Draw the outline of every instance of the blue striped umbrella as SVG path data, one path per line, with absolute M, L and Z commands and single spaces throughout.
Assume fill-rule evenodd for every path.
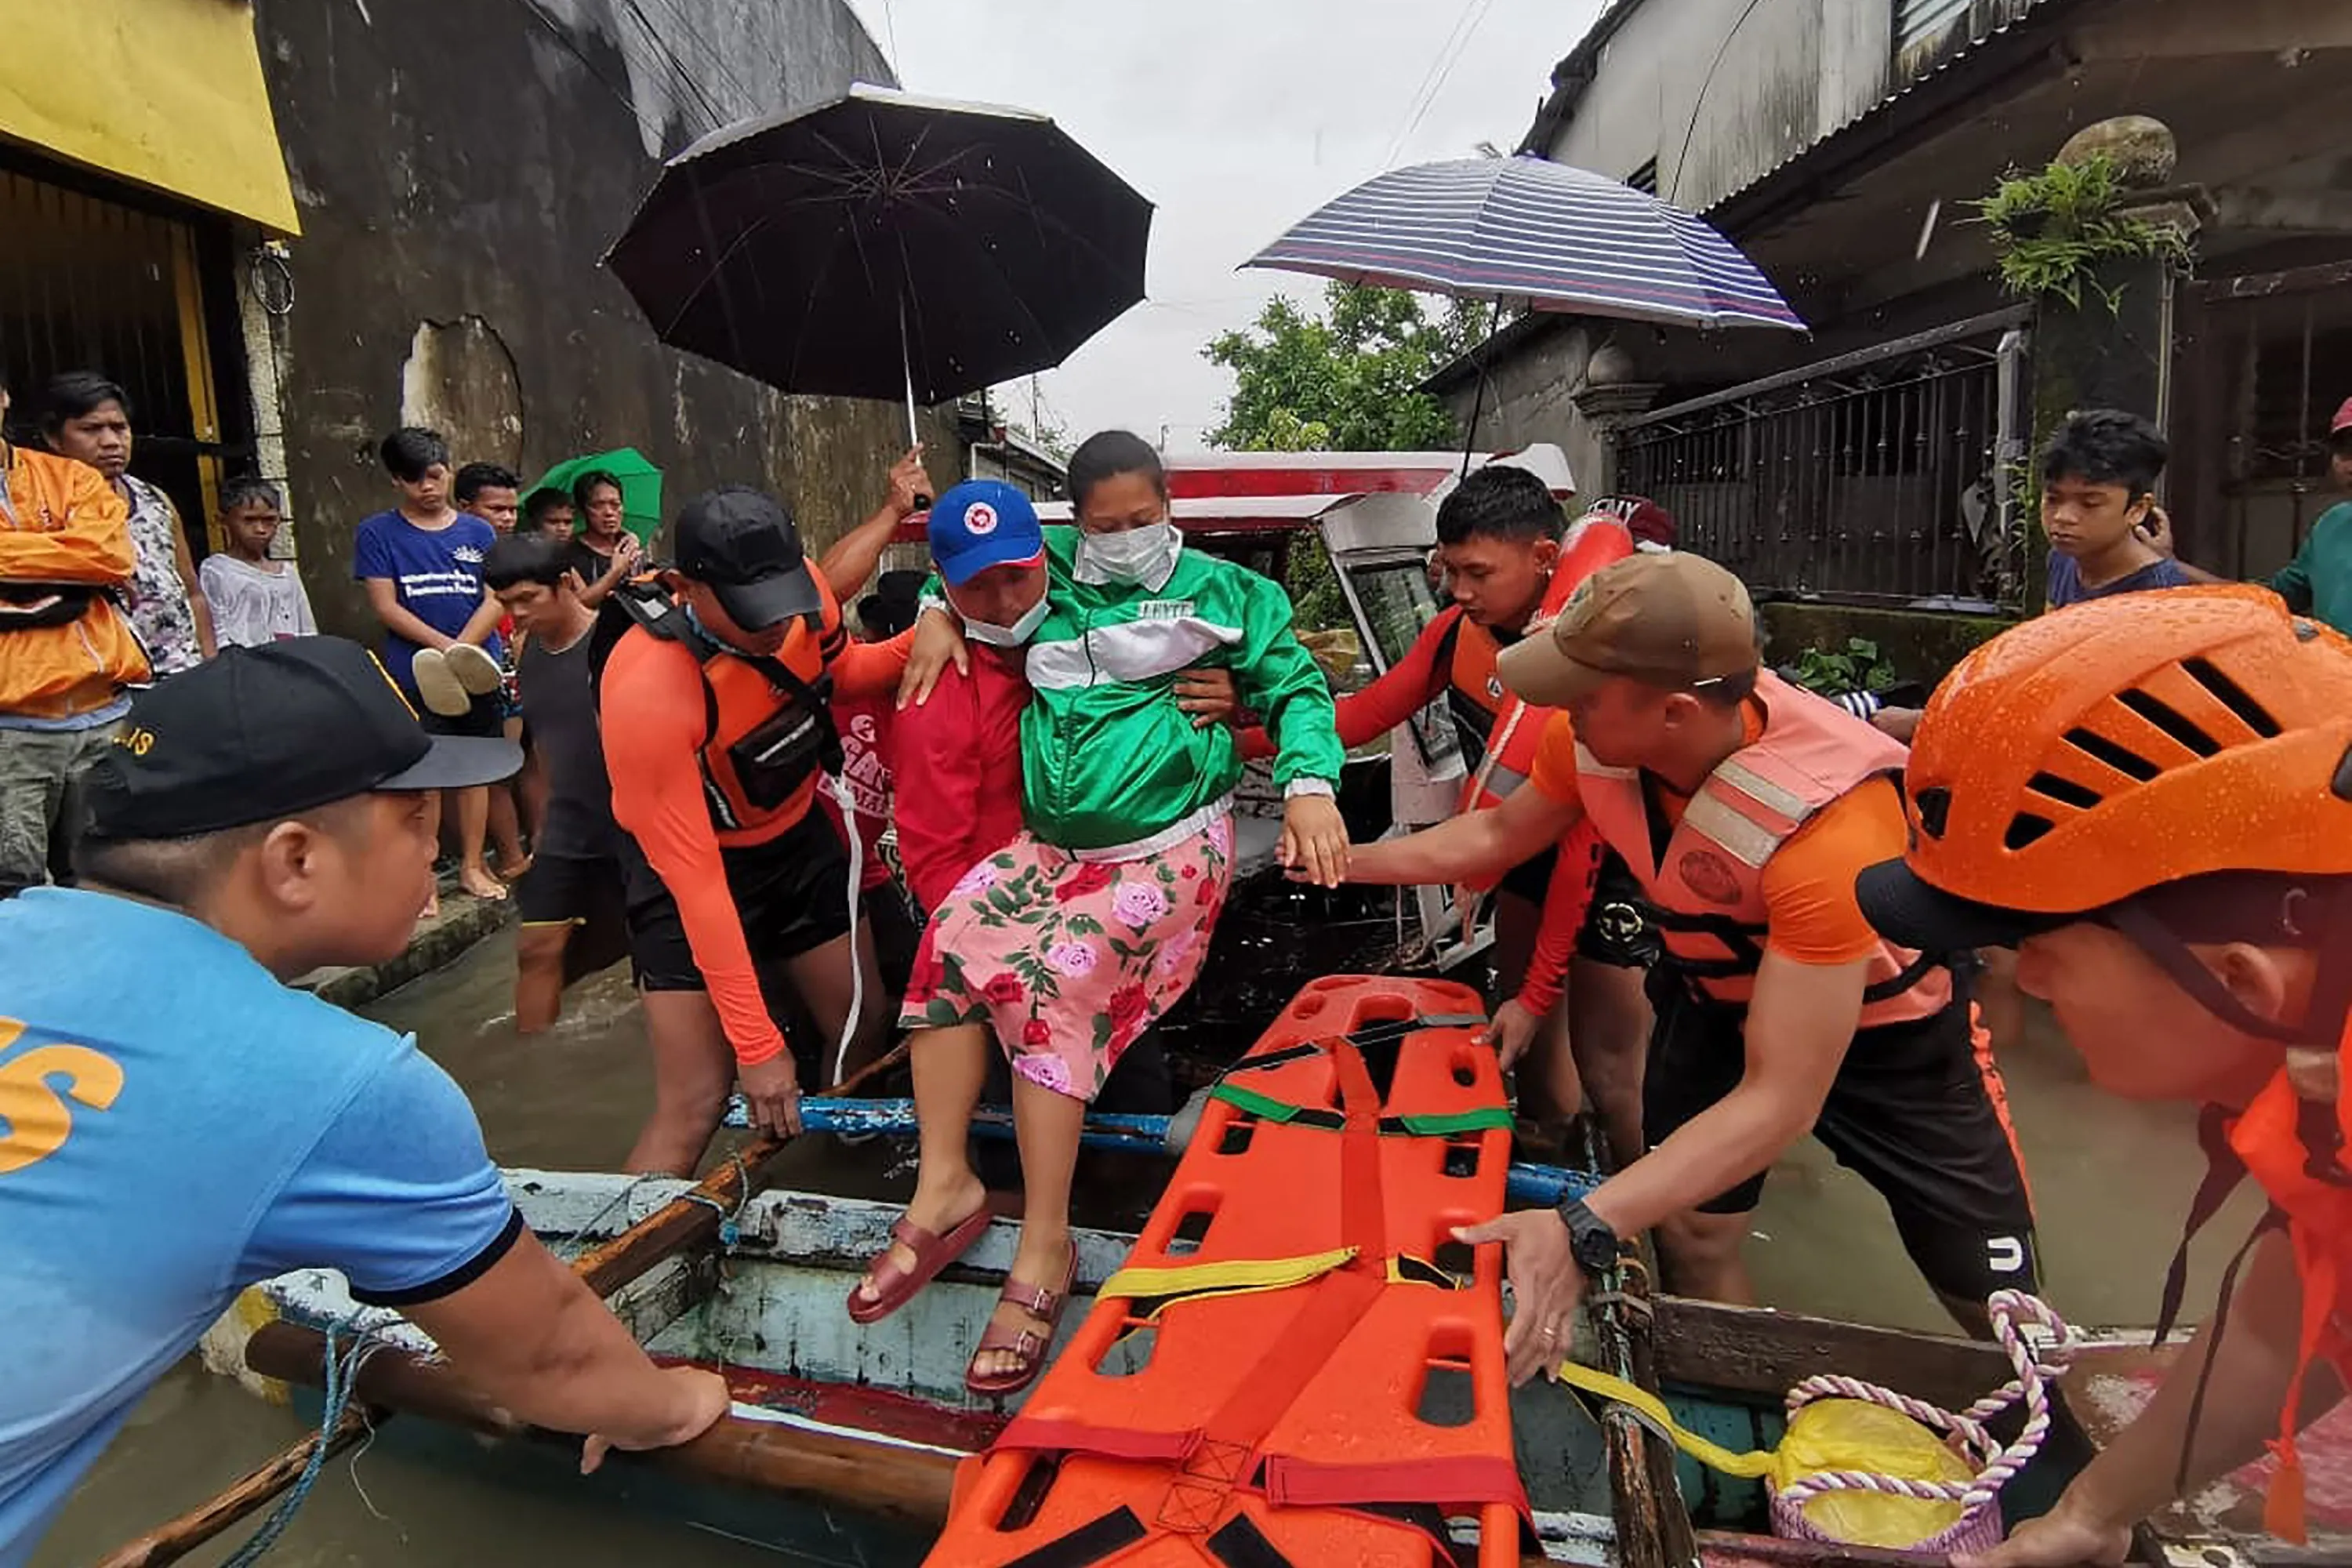
M 1680 325 L 1807 328 L 1742 252 L 1705 222 L 1652 195 L 1591 172 L 1528 155 L 1438 162 L 1384 173 L 1329 203 L 1253 258 L 1245 266 L 1308 272 L 1348 282 L 1532 305 L 1535 309 Z

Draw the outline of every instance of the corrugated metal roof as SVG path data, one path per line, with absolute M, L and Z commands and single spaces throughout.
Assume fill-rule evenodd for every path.
M 1972 33 L 1925 68 L 1904 78 L 1892 91 L 1734 191 L 1726 195 L 1701 214 L 1736 240 L 1740 232 L 1731 226 L 1727 211 L 1754 197 L 1755 194 L 1848 135 L 1885 116 L 1906 101 L 1967 66 L 1990 46 L 2083 0 L 1992 0 L 2003 9 L 2000 21 L 1979 34 Z M 1951 10 L 1955 18 L 1963 8 L 1975 12 L 1969 0 L 1902 0 L 1906 5 L 1940 6 Z M 1978 7 L 1987 0 L 1974 0 Z M 1928 32 L 1922 40 L 1936 37 Z
M 1897 0 L 1895 10 L 1895 46 L 1898 55 L 1943 31 L 1969 12 L 1970 0 Z

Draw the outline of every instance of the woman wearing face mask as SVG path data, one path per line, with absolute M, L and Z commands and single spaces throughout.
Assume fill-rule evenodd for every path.
M 1286 796 L 1281 859 L 1327 887 L 1346 874 L 1346 829 L 1332 796 L 1343 757 L 1323 674 L 1293 634 L 1291 605 L 1279 586 L 1239 566 L 1182 548 L 1157 453 L 1134 435 L 1114 431 L 1092 437 L 1072 456 L 1069 484 L 1080 528 L 1040 535 L 1025 499 L 1003 487 L 960 486 L 932 510 L 931 540 L 950 606 L 973 639 L 999 646 L 1024 644 L 1031 700 L 1020 721 L 1024 832 L 1006 847 L 968 869 L 932 914 L 900 1023 L 913 1030 L 922 1158 L 916 1193 L 894 1242 L 848 1299 L 852 1317 L 868 1323 L 894 1310 L 978 1238 L 988 1224 L 984 1188 L 966 1160 L 966 1135 L 992 1029 L 1010 1056 L 1025 1200 L 1024 1232 L 1001 1301 L 967 1373 L 975 1394 L 1004 1395 L 1026 1386 L 1040 1370 L 1073 1275 L 1067 1202 L 1085 1110 L 1128 1045 L 1186 992 L 1198 972 L 1231 879 L 1232 795 L 1243 765 L 1228 729 L 1196 724 L 1178 689 L 1179 674 L 1193 665 L 1224 668 L 1279 742 L 1275 773 Z

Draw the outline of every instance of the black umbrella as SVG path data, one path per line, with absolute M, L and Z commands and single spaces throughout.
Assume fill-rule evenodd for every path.
M 719 362 L 790 393 L 895 400 L 933 405 L 1055 364 L 1141 298 L 1151 205 L 1045 117 L 1010 108 L 936 101 L 861 85 L 822 107 L 745 121 L 709 134 L 672 160 L 606 259 L 667 343 Z

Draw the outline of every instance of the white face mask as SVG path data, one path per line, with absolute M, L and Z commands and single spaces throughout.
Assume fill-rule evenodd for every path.
M 997 647 L 1017 647 L 1026 644 L 1045 619 L 1049 606 L 1047 597 L 1041 594 L 1036 603 L 1011 626 L 1001 626 L 966 616 L 962 617 L 965 634 L 971 639 Z
M 1085 533 L 1080 540 L 1075 560 L 1075 574 L 1080 582 L 1108 585 L 1158 587 L 1167 580 L 1182 548 L 1181 533 L 1172 522 L 1161 521 L 1112 533 Z

